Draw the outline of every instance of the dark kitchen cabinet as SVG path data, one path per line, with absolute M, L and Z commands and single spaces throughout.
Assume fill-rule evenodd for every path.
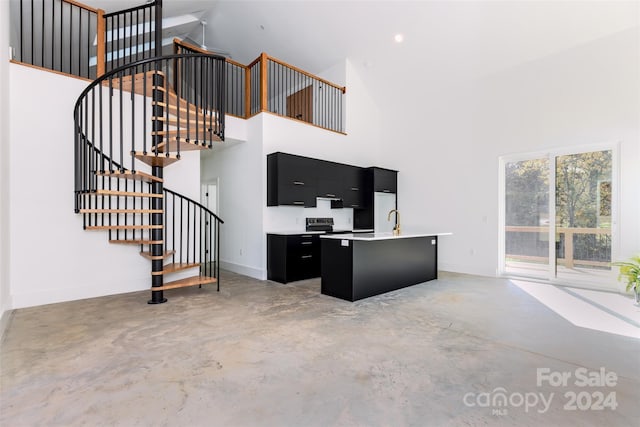
M 373 208 L 373 192 L 397 193 L 397 171 L 375 167 L 365 168 L 339 163 L 305 157 L 279 152 L 267 155 L 267 206 L 289 205 L 307 207 L 317 207 L 316 198 L 325 198 L 332 199 L 331 208 L 352 208 L 356 210 L 367 210 Z M 366 228 L 372 228 L 372 220 L 367 219 L 373 214 L 364 213 Z
M 365 185 L 364 183 L 365 190 L 363 199 L 364 209 L 354 210 L 354 227 L 362 229 L 374 229 L 375 211 L 374 192 L 392 193 L 397 194 L 397 176 L 398 172 L 393 170 L 376 167 L 370 167 L 365 170 L 364 174 Z
M 345 187 L 344 184 L 344 179 L 345 173 L 344 169 L 348 167 L 347 165 L 320 160 L 316 160 L 315 172 L 318 177 L 318 197 L 337 199 L 343 199 Z
M 312 207 L 316 207 L 317 187 L 316 162 L 314 159 L 282 153 L 274 153 L 267 156 L 267 206 L 290 205 L 297 206 Z
M 320 276 L 320 241 L 319 234 L 299 234 L 293 235 L 271 234 L 267 234 L 267 267 L 268 279 L 283 283 L 312 278 Z
M 366 193 L 365 173 L 365 169 L 359 167 L 344 165 L 343 174 L 344 179 L 343 184 L 343 207 L 347 208 L 360 209 L 364 208 L 366 203 L 365 197 Z
M 371 168 L 372 172 L 373 186 L 373 192 L 397 193 L 397 171 L 376 167 Z

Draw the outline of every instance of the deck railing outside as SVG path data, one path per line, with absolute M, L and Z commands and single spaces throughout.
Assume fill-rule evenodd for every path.
M 557 227 L 555 232 L 559 235 L 556 241 L 556 255 L 558 264 L 563 265 L 567 268 L 573 268 L 577 265 L 601 268 L 610 268 L 611 228 L 581 228 Z M 532 233 L 548 235 L 549 228 L 542 226 L 506 226 L 506 258 L 518 261 L 539 262 L 548 262 L 548 257 L 538 253 L 533 245 L 521 244 L 520 248 L 525 247 L 518 253 L 508 253 L 517 251 L 509 246 L 510 232 L 513 239 L 514 233 Z

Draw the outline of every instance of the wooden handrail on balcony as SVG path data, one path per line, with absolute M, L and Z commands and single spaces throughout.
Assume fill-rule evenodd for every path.
M 74 0 L 60 0 L 64 3 L 67 3 L 81 8 L 90 12 L 96 13 L 97 14 L 100 9 L 97 9 L 79 2 Z
M 314 82 L 328 87 L 342 95 L 346 94 L 346 87 L 337 85 L 327 80 L 312 74 L 288 63 L 270 56 L 263 52 L 253 61 L 246 66 L 228 58 L 225 61 L 231 66 L 241 68 L 244 73 L 244 80 L 241 84 L 244 90 L 243 99 L 244 105 L 243 118 L 249 118 L 254 114 L 261 112 L 268 112 L 300 121 L 304 121 L 313 126 L 337 132 L 343 134 L 342 127 L 341 105 L 333 115 L 324 116 L 315 123 L 315 117 L 307 117 L 303 119 L 291 116 L 280 111 L 270 111 L 268 95 L 270 90 L 269 85 L 269 70 L 272 70 L 269 62 L 292 72 L 296 75 L 300 75 L 310 79 Z M 176 38 L 173 41 L 176 53 L 182 48 L 188 51 L 204 54 L 212 54 L 216 53 Z M 260 73 L 260 77 L 254 76 L 253 84 L 259 87 L 252 87 L 252 69 Z M 332 126 L 337 122 L 339 126 Z
M 574 268 L 574 258 L 573 235 L 576 234 L 586 234 L 611 235 L 611 228 L 564 227 L 556 227 L 556 233 L 565 235 L 564 258 L 566 268 Z M 549 226 L 505 226 L 505 232 L 522 232 L 545 233 L 549 232 Z M 607 265 L 610 263 L 606 263 L 594 261 L 584 262 L 594 265 Z M 519 257 L 519 255 L 508 255 L 514 257 Z
M 214 51 L 210 51 L 184 41 L 177 38 L 173 39 L 174 46 L 181 47 L 200 53 L 205 54 L 211 54 L 224 56 Z M 239 67 L 244 68 L 248 67 L 240 63 L 229 58 L 225 58 L 226 62 Z
M 333 87 L 341 91 L 343 94 L 346 93 L 346 87 L 337 85 L 329 81 L 317 76 L 307 72 L 297 67 L 287 63 L 283 61 L 267 55 L 263 53 L 267 58 L 269 60 L 299 73 Z M 262 56 L 256 60 L 261 60 Z

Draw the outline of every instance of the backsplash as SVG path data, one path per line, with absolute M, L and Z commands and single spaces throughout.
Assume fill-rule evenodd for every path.
M 265 217 L 264 229 L 266 232 L 285 231 L 305 231 L 305 218 L 310 217 L 329 217 L 334 219 L 334 230 L 353 229 L 353 209 L 349 208 L 335 209 L 331 209 L 331 200 L 327 199 L 317 199 L 317 207 L 313 208 L 305 208 L 293 206 L 287 206 L 267 207 L 265 211 Z

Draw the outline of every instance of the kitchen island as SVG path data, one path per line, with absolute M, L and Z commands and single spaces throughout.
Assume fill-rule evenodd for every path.
M 323 294 L 351 301 L 358 300 L 431 280 L 437 279 L 437 253 L 438 237 L 452 233 L 415 232 L 396 235 L 389 233 L 374 233 L 327 235 L 320 236 L 321 244 L 321 290 Z

